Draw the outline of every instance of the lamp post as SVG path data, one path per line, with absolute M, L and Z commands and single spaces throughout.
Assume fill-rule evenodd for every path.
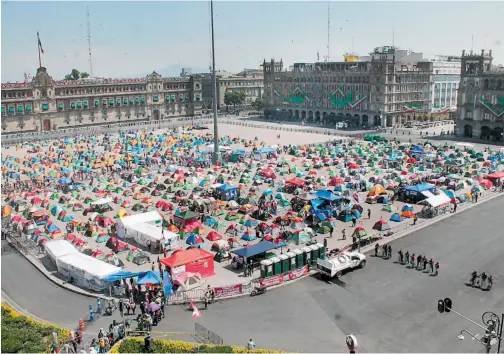
M 219 152 L 218 130 L 217 117 L 217 83 L 216 79 L 215 56 L 215 51 L 214 28 L 213 4 L 213 0 L 210 1 L 211 15 L 211 27 L 212 49 L 212 63 L 213 85 L 214 97 L 213 101 L 214 129 L 214 152 L 212 160 L 213 164 L 217 164 L 220 159 Z

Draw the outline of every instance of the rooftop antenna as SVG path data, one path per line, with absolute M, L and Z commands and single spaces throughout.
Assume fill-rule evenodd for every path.
M 90 77 L 93 77 L 92 55 L 91 48 L 91 41 L 90 24 L 90 20 L 89 7 L 87 7 L 87 30 L 88 50 L 89 57 L 90 73 Z
M 330 60 L 330 2 L 328 2 L 328 9 L 327 28 L 327 58 L 326 62 L 329 62 Z

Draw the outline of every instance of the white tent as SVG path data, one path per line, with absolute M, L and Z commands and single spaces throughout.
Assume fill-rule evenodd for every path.
M 58 259 L 63 256 L 74 254 L 79 252 L 71 243 L 65 240 L 52 240 L 45 243 L 44 246 L 47 256 L 57 265 L 58 263 Z
M 166 245 L 167 249 L 172 249 L 176 247 L 180 238 L 178 234 L 172 232 L 164 229 L 161 227 L 155 226 L 148 223 L 143 223 L 139 224 L 130 225 L 127 229 L 126 238 L 133 238 L 139 245 L 147 246 L 149 240 L 153 246 L 159 241 L 162 245 Z
M 76 285 L 96 291 L 101 291 L 107 288 L 110 283 L 104 280 L 104 278 L 109 275 L 121 271 L 121 268 L 117 267 L 81 253 L 74 254 L 68 254 L 58 258 L 58 271 L 64 276 L 68 278 L 72 277 Z
M 111 198 L 102 198 L 93 202 L 91 202 L 91 205 L 100 205 L 109 203 L 113 201 L 113 199 Z
M 162 220 L 162 216 L 158 212 L 154 210 L 155 211 L 150 211 L 145 213 L 132 215 L 119 218 L 117 226 L 117 233 L 119 237 L 123 239 L 126 237 L 127 231 L 130 228 L 134 225 L 143 224 L 148 224 L 155 225 L 155 223 Z

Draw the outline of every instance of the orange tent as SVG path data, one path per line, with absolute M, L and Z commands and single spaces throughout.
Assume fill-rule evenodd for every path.
M 371 188 L 367 195 L 368 196 L 377 196 L 383 194 L 387 194 L 387 193 L 383 186 L 379 184 L 377 184 Z

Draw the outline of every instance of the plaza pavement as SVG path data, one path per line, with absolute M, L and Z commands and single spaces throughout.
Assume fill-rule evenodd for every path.
M 325 282 L 315 276 L 306 278 L 287 286 L 272 290 L 263 295 L 252 298 L 246 297 L 220 301 L 201 311 L 202 317 L 196 321 L 223 338 L 225 344 L 244 345 L 251 337 L 259 347 L 298 352 L 346 352 L 345 335 L 349 333 L 356 335 L 360 344 L 358 352 L 482 352 L 483 347 L 471 340 L 459 341 L 457 336 L 462 328 L 481 334 L 479 328 L 454 314 L 438 314 L 436 300 L 447 297 L 452 298 L 455 310 L 478 322 L 485 311 L 500 312 L 504 307 L 504 243 L 502 239 L 502 222 L 498 221 L 498 210 L 504 209 L 504 198 L 497 198 L 456 214 L 452 217 L 392 242 L 393 260 L 378 259 L 368 254 L 369 261 L 366 267 L 346 274 L 339 280 Z M 2 288 L 16 302 L 35 315 L 59 324 L 73 324 L 69 317 L 79 316 L 83 308 L 87 310 L 88 298 L 73 294 L 50 283 L 16 253 L 2 256 Z M 440 262 L 440 276 L 433 277 L 394 263 L 399 249 L 426 255 Z M 195 321 L 184 306 L 167 307 L 167 317 L 153 331 L 172 331 L 193 332 Z M 473 270 L 484 271 L 495 276 L 494 288 L 489 293 L 464 285 Z M 6 269 L 17 269 L 23 277 L 5 276 Z M 155 334 L 159 337 L 188 340 L 187 336 L 174 336 L 167 334 Z M 91 333 L 97 333 L 102 324 L 98 323 L 88 328 Z M 38 296 L 33 295 L 34 288 Z

